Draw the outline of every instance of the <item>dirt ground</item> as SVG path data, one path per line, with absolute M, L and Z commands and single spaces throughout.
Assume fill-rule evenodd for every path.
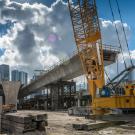
M 46 112 L 48 115 L 48 126 L 46 128 L 46 134 L 38 131 L 36 131 L 30 132 L 25 134 L 28 135 L 135 135 L 135 122 L 130 123 L 122 125 L 119 125 L 98 130 L 84 131 L 78 131 L 72 128 L 72 124 L 89 123 L 93 123 L 96 121 L 86 119 L 83 117 L 69 116 L 67 113 L 63 112 Z M 6 134 L 1 134 L 4 135 L 8 135 Z
M 123 125 L 118 125 L 113 127 L 109 127 L 104 129 L 88 131 L 77 131 L 72 128 L 72 124 L 79 123 L 83 123 L 94 122 L 91 120 L 86 120 L 86 119 L 82 117 L 68 116 L 68 114 L 67 113 L 57 112 L 47 112 L 48 116 L 48 124 L 49 124 L 47 128 L 46 127 L 47 135 L 135 135 L 135 121 L 134 123 L 130 123 Z

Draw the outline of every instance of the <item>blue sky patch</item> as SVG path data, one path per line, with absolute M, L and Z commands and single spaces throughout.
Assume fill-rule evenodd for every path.
M 57 0 L 12 0 L 10 1 L 15 1 L 20 3 L 24 3 L 27 2 L 31 4 L 36 3 L 40 3 L 44 4 L 48 6 L 51 6 L 52 3 L 56 1 Z
M 8 20 L 7 19 L 5 24 L 1 24 L 0 22 L 0 36 L 2 36 L 8 33 L 6 32 L 15 24 L 10 21 Z
M 0 57 L 3 56 L 6 50 L 5 48 L 0 48 Z

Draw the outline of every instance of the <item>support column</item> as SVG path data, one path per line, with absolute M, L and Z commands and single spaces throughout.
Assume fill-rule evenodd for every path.
M 1 131 L 2 121 L 2 116 L 1 118 L 2 114 L 2 96 L 0 96 L 0 133 L 1 135 Z
M 80 103 L 81 105 L 80 100 L 78 97 L 78 101 L 77 104 L 78 102 L 78 107 L 82 106 L 80 105 Z
M 61 109 L 64 109 L 64 87 L 62 83 L 60 87 L 61 87 Z
M 49 100 L 48 95 L 48 86 L 47 89 L 47 99 L 46 103 L 47 101 L 46 106 L 46 110 L 48 110 L 48 98 Z
M 51 99 L 52 101 L 51 106 L 52 110 L 57 110 L 58 108 L 58 87 L 57 86 L 53 86 L 51 89 Z
M 80 107 L 81 105 L 81 93 L 79 93 L 77 99 L 77 106 Z
M 15 104 L 16 106 L 15 110 L 17 110 L 17 100 L 18 94 L 21 84 L 19 81 L 14 82 L 12 81 L 3 81 L 2 83 L 3 89 L 5 96 L 5 104 Z
M 39 102 L 37 98 L 37 107 L 36 105 L 37 108 L 35 109 L 39 110 Z

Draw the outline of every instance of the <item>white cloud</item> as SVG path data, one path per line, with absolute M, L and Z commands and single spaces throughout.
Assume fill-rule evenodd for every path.
M 100 19 L 100 24 L 101 28 L 102 36 L 103 43 L 107 44 L 107 45 L 120 46 L 118 41 L 117 32 L 116 34 L 116 30 L 117 27 L 119 37 L 120 39 L 120 41 L 123 47 L 124 50 L 125 46 L 125 42 L 124 35 L 122 28 L 122 23 L 118 20 L 117 20 L 113 22 L 109 20 Z M 125 23 L 123 25 L 128 39 L 130 39 L 131 31 L 130 26 Z M 116 28 L 114 27 L 116 26 Z
M 68 8 L 65 3 L 58 0 L 58 1 L 53 4 L 50 8 L 42 4 L 39 4 L 35 3 L 31 5 L 29 3 L 25 3 L 21 4 L 16 2 L 3 2 L 3 4 L 1 12 L 2 20 L 9 20 L 14 21 L 16 22 L 12 28 L 8 32 L 6 35 L 0 38 L 0 47 L 2 47 L 6 48 L 5 54 L 0 58 L 0 62 L 3 63 L 10 64 L 12 68 L 17 67 L 21 68 L 23 64 L 26 68 L 24 68 L 30 72 L 35 69 L 40 68 L 38 69 L 46 68 L 56 63 L 63 57 L 67 56 L 67 53 L 73 52 L 74 46 L 73 47 L 74 42 L 73 37 L 71 33 L 72 33 L 72 28 L 70 23 L 70 19 L 68 11 Z
M 66 57 L 70 54 L 76 49 L 73 37 L 71 22 L 67 5 L 63 2 L 61 0 L 57 0 L 50 8 L 42 4 L 34 3 L 35 4 L 13 2 L 6 0 L 1 2 L 1 13 L 2 21 L 7 20 L 15 21 L 16 22 L 12 28 L 8 32 L 6 35 L 0 38 L 0 47 L 6 48 L 5 54 L 0 58 L 0 63 L 6 63 L 10 65 L 12 69 L 17 67 L 24 70 L 28 71 L 32 76 L 32 70 L 46 68 L 58 62 L 62 58 Z M 118 44 L 116 35 L 114 25 L 110 20 L 105 20 L 101 19 L 101 26 L 103 41 L 105 44 L 109 44 L 116 45 Z M 120 21 L 113 22 L 116 24 L 119 30 L 121 41 L 123 38 L 122 33 L 120 24 L 121 25 Z M 130 33 L 130 28 L 125 22 L 124 26 L 129 39 Z

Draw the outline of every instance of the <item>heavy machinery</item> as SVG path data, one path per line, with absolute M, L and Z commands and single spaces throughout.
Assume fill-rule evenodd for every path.
M 100 115 L 108 113 L 113 109 L 134 109 L 135 107 L 135 87 L 131 84 L 127 84 L 127 85 L 120 88 L 123 88 L 121 93 L 118 93 L 119 89 L 118 85 L 119 85 L 123 77 L 117 83 L 113 83 L 117 78 L 125 73 L 124 77 L 125 76 L 134 69 L 134 66 L 132 66 L 123 71 L 118 75 L 114 78 L 106 85 L 105 86 L 104 67 L 103 55 L 102 42 L 101 33 L 99 24 L 99 20 L 97 12 L 96 4 L 96 0 L 74 0 L 72 1 L 68 0 L 69 9 L 73 28 L 74 36 L 80 58 L 84 72 L 87 78 L 87 80 L 89 87 L 89 92 L 92 98 L 92 101 L 91 106 L 93 114 L 98 115 Z

